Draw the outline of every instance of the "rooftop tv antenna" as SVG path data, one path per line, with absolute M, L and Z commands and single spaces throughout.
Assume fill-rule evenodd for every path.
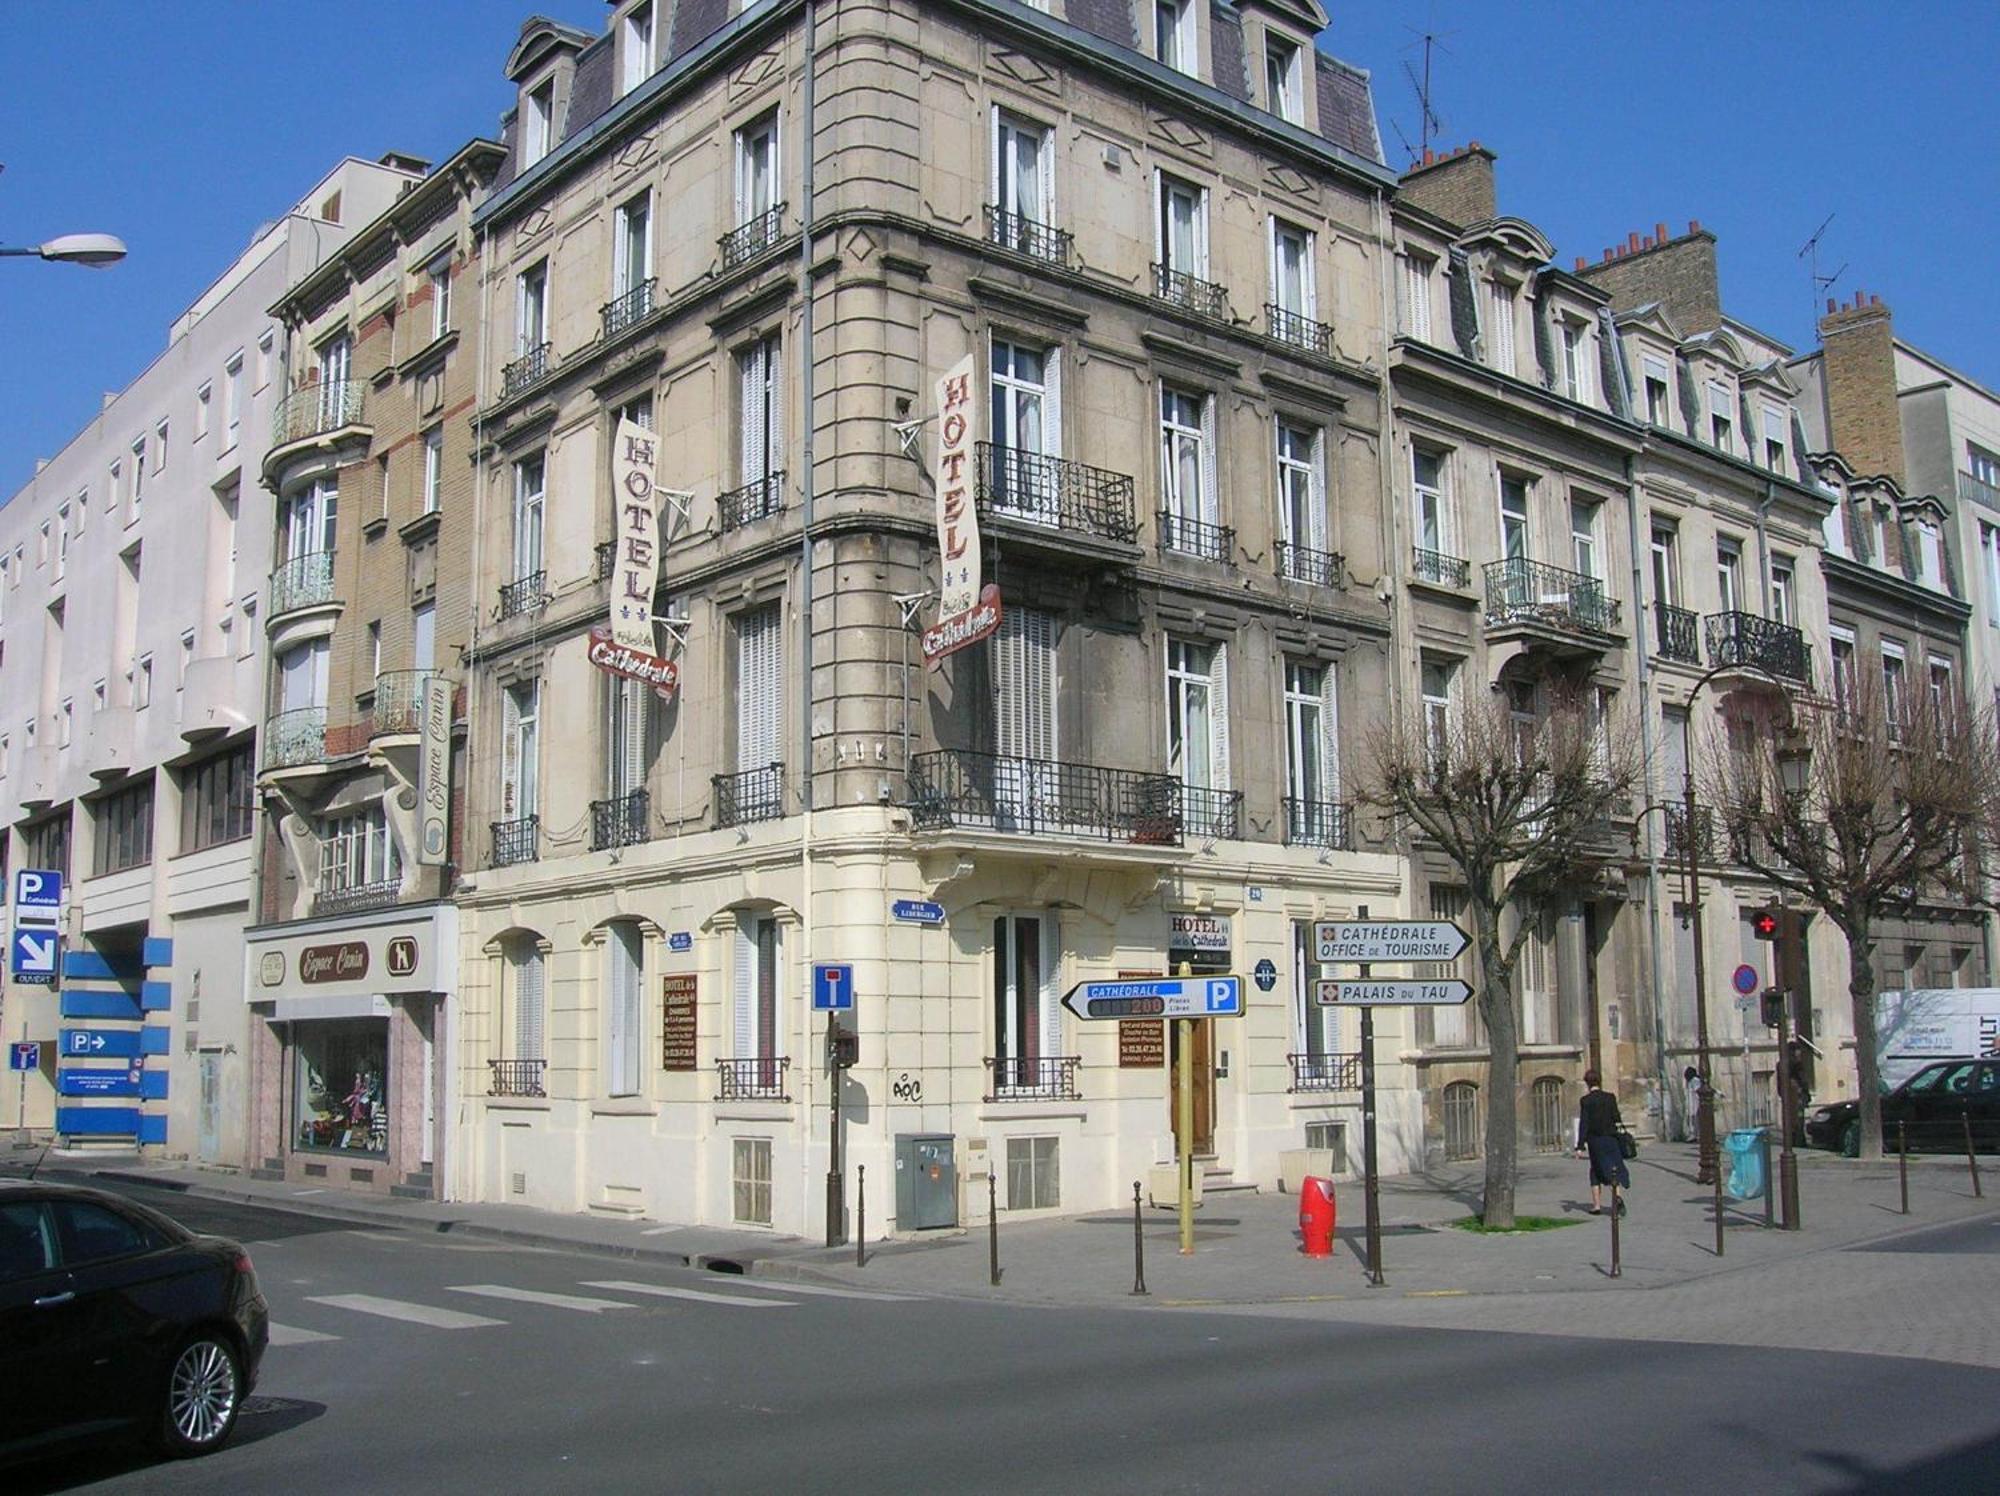
M 1412 156 L 1412 165 L 1420 163 L 1443 132 L 1443 122 L 1433 107 L 1432 71 L 1435 53 L 1450 51 L 1443 44 L 1445 35 L 1427 30 L 1416 34 L 1419 39 L 1409 50 L 1420 44 L 1423 52 L 1421 75 L 1409 61 L 1403 62 L 1404 70 L 1417 97 L 1420 109 L 1419 145 L 1413 148 L 1399 126 L 1396 131 L 1404 149 Z
M 1798 258 L 1809 259 L 1812 290 L 1812 325 L 1816 326 L 1823 295 L 1840 277 L 1848 266 L 1844 260 L 1841 265 L 1829 274 L 1822 274 L 1819 267 L 1819 254 L 1822 238 L 1836 215 L 1830 212 L 1798 252 Z

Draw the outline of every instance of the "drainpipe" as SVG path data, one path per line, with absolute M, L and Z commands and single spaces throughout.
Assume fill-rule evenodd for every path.
M 1756 525 L 1758 538 L 1763 616 L 1768 620 L 1771 615 L 1771 561 L 1767 523 L 1769 511 L 1776 499 L 1775 485 L 1767 478 L 1764 482 L 1764 496 L 1758 501 Z M 1792 601 L 1795 614 L 1797 610 L 1797 599 L 1795 594 Z M 1794 585 L 1796 595 L 1796 575 Z
M 812 838 L 814 821 L 813 766 L 813 552 L 815 432 L 814 306 L 813 301 L 816 20 L 816 0 L 807 0 L 803 10 L 803 66 L 801 124 L 800 352 L 802 415 L 800 586 L 799 716 L 801 823 L 801 962 L 809 978 L 814 951 Z M 806 1147 L 800 1177 L 802 1227 L 812 1212 L 811 1121 L 816 1112 L 811 1011 L 801 1011 L 800 1025 Z M 841 1222 L 827 1220 L 827 1239 L 832 1243 Z M 829 1155 L 838 1142 L 829 1131 Z M 828 1190 L 829 1213 L 834 1202 Z
M 1382 600 L 1390 615 L 1391 627 L 1386 676 L 1391 719 L 1402 724 L 1407 696 L 1405 669 L 1417 661 L 1402 632 L 1393 626 L 1399 616 L 1408 623 L 1407 589 L 1399 585 L 1410 550 L 1395 495 L 1395 438 L 1389 351 L 1397 332 L 1393 240 L 1386 189 L 1374 197 L 1378 300 L 1383 336 L 1378 402 L 1378 483 L 1384 535 L 1389 548 L 1379 572 L 1389 595 Z M 1417 915 L 1418 881 L 1414 850 L 1406 848 L 1407 883 L 1402 893 L 1407 913 Z M 1395 1015 L 1394 1041 L 1413 1048 L 1417 1030 L 1414 1013 Z M 1408 1104 L 1409 1071 L 1401 1071 L 1399 1079 Z
M 1636 470 L 1636 456 L 1626 457 L 1628 531 L 1635 618 L 1640 733 L 1646 802 L 1651 805 L 1657 776 L 1653 721 L 1652 677 L 1645 600 L 1640 524 L 1641 492 Z M 1661 906 L 1660 840 L 1655 833 L 1650 810 L 1640 812 L 1644 829 L 1648 892 L 1647 902 L 1653 949 L 1647 963 L 1657 1064 L 1660 1076 L 1659 1103 L 1662 1132 L 1665 1136 L 1672 1079 L 1669 1066 L 1660 969 L 1662 952 L 1668 948 Z

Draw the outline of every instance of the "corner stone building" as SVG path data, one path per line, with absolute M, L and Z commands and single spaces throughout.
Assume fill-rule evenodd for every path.
M 1058 1005 L 1074 982 L 1126 972 L 1265 970 L 1244 1017 L 1203 1026 L 1194 1141 L 1212 1183 L 1272 1183 L 1284 1152 L 1312 1144 L 1337 1171 L 1360 1157 L 1354 1018 L 1308 1007 L 1310 920 L 1403 911 L 1403 860 L 1350 812 L 1342 777 L 1359 725 L 1403 697 L 1392 642 L 1383 452 L 1387 194 L 1366 79 L 1312 48 L 1326 17 L 1313 5 L 829 4 L 758 3 L 733 16 L 691 1 L 617 7 L 602 37 L 532 20 L 509 58 L 508 160 L 475 221 L 489 324 L 475 437 L 478 478 L 458 1077 L 465 1104 L 447 1187 L 455 1197 L 820 1231 L 831 1103 L 811 966 L 851 963 L 860 1056 L 841 1093 L 846 1170 L 867 1166 L 870 1222 L 898 1227 L 983 1217 L 989 1174 L 1006 1211 L 1109 1206 L 1173 1152 L 1165 1035 L 1153 1024 L 1081 1023 Z M 658 434 L 663 488 L 659 647 L 681 671 L 670 701 L 591 666 L 587 636 L 609 613 L 612 431 L 625 414 Z M 926 669 L 915 633 L 936 619 L 933 383 L 970 356 L 978 395 L 976 490 L 986 569 L 1006 608 L 999 635 Z M 1383 1042 L 1384 1168 L 1422 1159 L 1422 1115 L 1393 1042 Z

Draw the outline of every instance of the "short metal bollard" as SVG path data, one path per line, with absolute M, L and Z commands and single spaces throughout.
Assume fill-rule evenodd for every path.
M 1975 1198 L 1983 1198 L 1983 1187 L 1977 1161 L 1972 1130 L 1970 1120 L 1969 1109 L 1964 1109 L 1962 1113 L 1966 1154 Z
M 1622 1275 L 1621 1240 L 1621 1229 L 1622 1203 L 1618 1184 L 1613 1180 L 1611 1187 L 1611 1262 L 1608 1277 L 1617 1278 Z
M 855 1261 L 857 1267 L 865 1266 L 865 1165 L 857 1165 Z
M 1141 1184 L 1136 1180 L 1133 1185 L 1133 1213 L 1135 1272 L 1135 1280 L 1131 1295 L 1148 1296 L 1144 1275 L 1144 1260 L 1141 1199 Z
M 997 1224 L 997 1186 L 995 1177 L 989 1168 L 988 1176 L 989 1196 L 989 1233 L 990 1285 L 998 1287 L 1001 1281 L 1001 1270 L 999 1262 Z
M 1898 1121 L 1899 1149 L 1899 1173 L 1901 1204 L 1901 1213 L 1906 1215 L 1910 1214 L 1908 1172 L 1907 1121 Z

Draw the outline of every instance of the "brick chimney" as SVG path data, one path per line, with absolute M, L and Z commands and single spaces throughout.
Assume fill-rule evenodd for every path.
M 1860 475 L 1889 475 L 1900 485 L 1906 482 L 1905 456 L 1896 382 L 1891 311 L 1878 297 L 1857 291 L 1851 303 L 1827 302 L 1828 312 L 1818 322 L 1830 443 Z
M 1426 151 L 1422 160 L 1402 175 L 1397 194 L 1402 200 L 1459 228 L 1497 216 L 1497 201 L 1494 170 L 1496 155 L 1474 140 L 1460 149 L 1442 154 Z
M 1690 221 L 1686 234 L 1670 237 L 1666 223 L 1657 223 L 1651 236 L 1632 231 L 1621 244 L 1606 250 L 1602 259 L 1579 270 L 1577 274 L 1609 293 L 1614 310 L 1621 312 L 1658 302 L 1684 335 L 1693 335 L 1718 328 L 1722 318 L 1714 234 L 1702 228 L 1698 221 Z

